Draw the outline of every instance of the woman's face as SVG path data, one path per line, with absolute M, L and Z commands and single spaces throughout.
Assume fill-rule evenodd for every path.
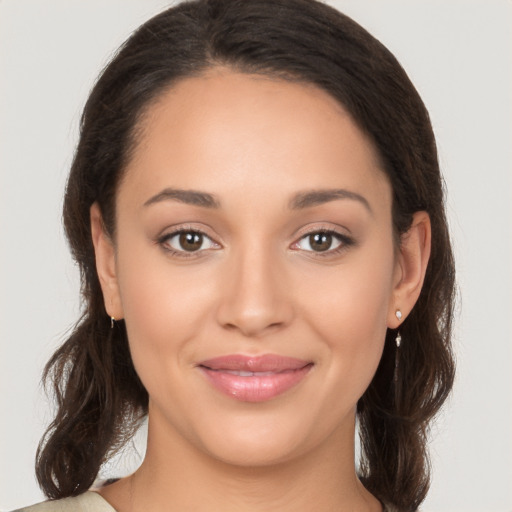
M 370 142 L 333 98 L 313 86 L 215 69 L 203 76 L 186 79 L 163 94 L 143 119 L 140 140 L 117 193 L 115 256 L 109 261 L 114 291 L 106 300 L 108 310 L 125 319 L 134 365 L 150 396 L 150 435 L 234 464 L 255 465 L 288 460 L 335 441 L 353 436 L 355 405 L 369 384 L 380 360 L 386 331 L 396 309 L 394 290 L 400 274 L 394 251 L 391 214 L 391 188 Z

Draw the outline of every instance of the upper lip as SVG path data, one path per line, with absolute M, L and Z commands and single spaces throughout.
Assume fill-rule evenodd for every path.
M 256 356 L 251 356 L 240 354 L 233 354 L 231 355 L 221 356 L 199 362 L 198 366 L 205 367 L 212 370 L 219 370 L 257 372 L 282 372 L 300 369 L 312 363 L 310 361 L 274 354 L 268 354 Z

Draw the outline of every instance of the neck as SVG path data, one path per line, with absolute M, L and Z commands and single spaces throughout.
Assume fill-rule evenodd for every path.
M 225 512 L 292 512 L 310 511 L 327 512 L 345 510 L 361 512 L 381 510 L 380 504 L 362 485 L 357 478 L 354 466 L 354 426 L 347 432 L 337 431 L 320 446 L 306 454 L 288 461 L 260 466 L 236 466 L 208 456 L 180 438 L 166 435 L 149 421 L 147 453 L 143 463 L 136 473 L 104 489 L 101 494 L 120 512 L 137 512 L 141 510 L 164 511 L 192 510 L 201 512 L 221 510 Z

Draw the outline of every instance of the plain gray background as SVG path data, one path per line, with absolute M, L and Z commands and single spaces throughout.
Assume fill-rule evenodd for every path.
M 448 211 L 456 252 L 461 305 L 454 333 L 459 372 L 453 396 L 432 431 L 433 483 L 423 512 L 512 512 L 512 190 L 512 2 L 508 0 L 341 0 L 328 2 L 353 17 L 390 48 L 408 71 L 431 113 L 448 190 Z M 76 144 L 79 114 L 92 83 L 112 52 L 134 28 L 169 4 L 162 0 L 0 0 L 0 497 L 0 510 L 8 510 L 43 499 L 33 477 L 33 461 L 37 443 L 52 413 L 38 383 L 42 367 L 79 314 L 78 275 L 68 255 L 61 227 L 60 210 L 64 183 Z

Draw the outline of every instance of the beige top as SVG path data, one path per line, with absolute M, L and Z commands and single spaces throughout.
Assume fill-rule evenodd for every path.
M 116 512 L 114 508 L 96 492 L 89 491 L 79 496 L 53 501 L 48 501 L 13 511 L 14 512 Z M 385 506 L 383 512 L 393 512 L 393 508 Z
M 114 508 L 103 498 L 96 492 L 89 491 L 79 496 L 67 498 L 54 501 L 48 501 L 14 511 L 12 512 L 116 512 Z

